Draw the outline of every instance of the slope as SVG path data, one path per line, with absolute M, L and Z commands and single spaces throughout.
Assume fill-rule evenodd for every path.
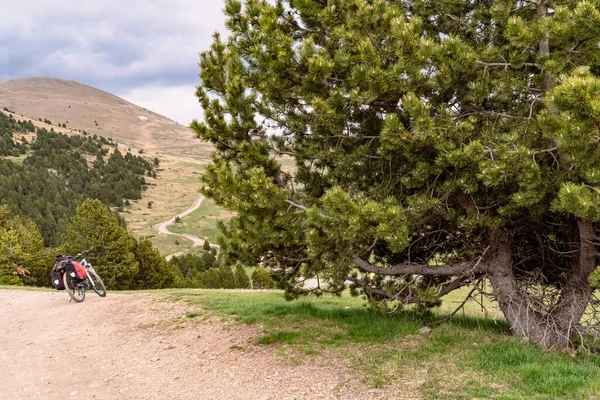
M 199 141 L 188 128 L 150 110 L 145 109 L 104 91 L 76 82 L 50 78 L 30 78 L 0 82 L 0 109 L 5 107 L 14 113 L 16 119 L 32 119 L 37 125 L 41 125 L 40 120 L 50 120 L 54 129 L 76 133 L 82 131 L 114 139 L 122 150 L 130 150 L 135 154 L 142 154 L 150 160 L 157 158 L 160 162 L 157 179 L 148 178 L 149 187 L 142 200 L 133 203 L 122 212 L 131 231 L 138 236 L 155 236 L 153 225 L 188 207 L 197 196 L 199 185 L 198 178 L 209 158 L 212 147 Z M 193 244 L 185 241 L 176 246 L 176 237 L 156 236 L 152 240 L 164 254 L 185 250 Z M 66 128 L 58 129 L 58 124 L 66 124 Z

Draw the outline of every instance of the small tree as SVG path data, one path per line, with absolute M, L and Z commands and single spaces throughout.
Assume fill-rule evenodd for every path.
M 98 200 L 87 199 L 77 209 L 76 214 L 71 220 L 64 238 L 63 246 L 68 254 L 74 255 L 81 251 L 93 247 L 94 251 L 89 254 L 88 259 L 94 266 L 108 288 L 117 289 L 128 289 L 135 286 L 135 280 L 139 270 L 134 252 L 135 241 L 128 233 L 126 229 L 120 226 L 118 221 L 108 208 Z
M 251 275 L 252 287 L 254 289 L 271 289 L 275 287 L 275 283 L 271 275 L 270 271 L 265 268 L 260 267 L 253 270 Z
M 251 287 L 250 280 L 242 264 L 238 262 L 235 266 L 235 274 L 234 272 L 235 280 L 235 286 L 238 288 L 246 289 Z
M 230 266 L 220 265 L 218 268 L 220 280 L 222 288 L 228 289 L 232 289 L 236 287 L 236 281 L 232 270 Z
M 141 239 L 134 247 L 134 254 L 139 266 L 139 271 L 134 284 L 136 289 L 157 289 L 173 287 L 175 278 L 166 261 L 157 249 L 155 249 L 151 241 L 147 239 Z
M 50 283 L 49 276 L 52 265 L 51 257 L 44 245 L 43 239 L 36 225 L 31 220 L 11 216 L 7 205 L 0 205 L 0 284 L 19 285 L 24 283 L 48 286 Z
M 217 268 L 212 268 L 200 273 L 200 287 L 207 288 L 223 288 L 219 271 Z

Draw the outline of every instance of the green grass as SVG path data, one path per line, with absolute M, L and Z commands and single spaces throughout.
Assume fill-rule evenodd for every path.
M 186 312 L 185 315 L 187 318 L 194 318 L 201 315 L 200 313 L 196 312 Z
M 242 323 L 261 323 L 264 332 L 255 345 L 277 346 L 279 352 L 296 362 L 331 349 L 349 359 L 355 373 L 372 387 L 383 387 L 399 379 L 422 380 L 420 388 L 422 396 L 427 399 L 466 399 L 481 398 L 506 399 L 587 399 L 600 392 L 600 357 L 581 353 L 574 358 L 562 353 L 544 351 L 511 335 L 505 322 L 484 317 L 477 307 L 450 321 L 435 324 L 449 312 L 439 310 L 428 316 L 407 313 L 391 317 L 373 312 L 365 308 L 361 299 L 345 296 L 339 297 L 309 298 L 292 302 L 285 301 L 281 292 L 262 292 L 240 293 L 207 290 L 187 291 L 183 290 L 166 295 L 173 300 L 183 300 L 231 317 Z M 423 335 L 416 333 L 422 326 L 431 326 L 431 332 Z
M 223 209 L 208 199 L 206 198 L 198 209 L 182 218 L 180 223 L 176 223 L 170 226 L 169 230 L 175 233 L 184 234 L 184 233 L 191 234 L 200 238 L 207 238 L 212 243 L 214 243 L 218 234 L 218 230 L 216 224 L 220 217 Z
M 162 255 L 166 256 L 167 255 L 182 251 L 186 252 L 192 249 L 193 243 L 189 240 L 183 237 L 176 236 L 172 235 L 157 235 L 150 238 L 154 246 L 160 249 Z M 175 244 L 178 241 L 179 245 Z

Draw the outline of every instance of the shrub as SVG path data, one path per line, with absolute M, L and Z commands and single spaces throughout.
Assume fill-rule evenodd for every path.
M 238 262 L 235 266 L 235 271 L 234 275 L 235 279 L 235 284 L 236 288 L 239 288 L 246 289 L 251 287 L 250 280 L 242 264 Z
M 275 287 L 275 282 L 272 277 L 270 272 L 266 268 L 260 267 L 261 268 L 256 268 L 253 272 L 251 276 L 252 286 L 253 289 L 271 289 Z

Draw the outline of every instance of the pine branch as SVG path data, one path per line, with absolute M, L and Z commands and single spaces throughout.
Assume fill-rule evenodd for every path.
M 307 211 L 308 209 L 304 206 L 300 204 L 295 203 L 290 200 L 283 201 L 291 205 L 292 206 L 297 208 L 303 211 Z
M 466 262 L 462 263 L 437 266 L 415 263 L 409 263 L 394 265 L 383 267 L 371 264 L 355 255 L 352 260 L 363 271 L 380 275 L 391 276 L 398 276 L 410 274 L 414 274 L 434 276 L 459 276 L 477 272 L 485 272 L 490 266 L 486 263 L 481 263 L 481 256 L 477 262 Z

